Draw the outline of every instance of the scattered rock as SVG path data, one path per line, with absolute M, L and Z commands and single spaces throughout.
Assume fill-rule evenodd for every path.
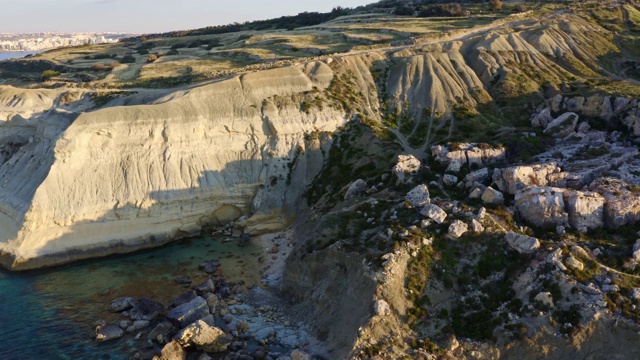
M 291 360 L 312 360 L 312 356 L 300 350 L 293 350 L 290 355 Z
M 176 307 L 189 302 L 196 298 L 197 296 L 196 292 L 192 290 L 184 293 L 179 296 L 173 301 L 172 306 L 172 307 Z
M 114 300 L 113 300 L 108 309 L 111 312 L 121 312 L 130 309 L 135 305 L 136 301 L 133 297 L 121 297 L 123 298 L 118 298 Z
M 553 119 L 549 108 L 545 108 L 535 114 L 531 117 L 531 124 L 533 127 L 546 128 Z
M 456 185 L 458 181 L 458 177 L 454 175 L 450 174 L 445 174 L 443 177 L 443 183 L 448 186 L 452 186 Z
M 417 186 L 408 193 L 407 194 L 405 200 L 412 206 L 416 208 L 420 208 L 430 203 L 430 197 L 428 187 L 423 184 Z
M 199 264 L 199 268 L 204 271 L 208 274 L 212 274 L 216 272 L 216 271 L 220 265 L 220 262 L 217 260 L 206 260 L 208 261 L 204 261 Z
M 460 237 L 465 234 L 468 230 L 468 225 L 460 220 L 456 220 L 449 226 L 448 231 L 448 235 L 452 238 L 456 239 Z
M 166 344 L 161 351 L 161 356 L 155 356 L 152 360 L 186 360 L 187 354 L 185 350 L 178 342 L 174 340 Z
M 640 239 L 638 239 L 634 245 L 632 249 L 632 259 L 637 262 L 640 262 Z
M 570 255 L 569 255 L 566 260 L 566 264 L 571 268 L 577 269 L 578 270 L 582 270 L 584 269 L 584 265 L 581 261 L 577 260 L 574 256 Z
M 389 305 L 386 301 L 382 300 L 377 300 L 374 304 L 374 313 L 378 316 L 387 316 L 391 314 L 391 310 Z
M 215 292 L 215 285 L 212 279 L 209 279 L 204 282 L 193 288 L 199 295 L 202 295 L 206 293 L 211 293 Z
M 545 306 L 551 308 L 554 306 L 552 294 L 549 292 L 540 292 L 535 296 L 534 300 L 541 303 Z
M 576 113 L 568 112 L 561 115 L 557 118 L 550 122 L 544 130 L 544 134 L 547 134 L 557 138 L 563 138 L 575 132 L 579 117 Z
M 604 284 L 606 285 L 602 285 L 602 288 L 603 292 L 619 292 L 620 290 L 618 286 L 619 285 L 611 284 Z
M 480 199 L 482 196 L 484 192 L 481 188 L 477 187 L 473 189 L 469 195 L 469 199 Z
M 604 226 L 604 209 L 605 199 L 600 194 L 592 192 L 570 191 L 564 194 L 566 201 L 567 210 L 569 218 L 569 224 L 575 229 L 581 232 L 586 232 L 592 229 L 600 228 Z
M 510 167 L 502 169 L 495 169 L 492 177 L 497 186 L 500 191 L 514 195 L 523 189 L 530 187 L 541 187 L 549 185 L 549 177 L 553 174 L 562 172 L 555 162 L 541 164 Z
M 148 341 L 149 340 L 157 340 L 158 336 L 166 336 L 174 329 L 173 325 L 170 322 L 164 321 L 157 325 L 151 330 L 147 336 Z
M 132 309 L 128 311 L 128 317 L 132 320 L 152 320 L 158 316 L 164 310 L 164 306 L 160 303 L 151 299 L 147 298 L 142 298 L 137 301 Z
M 133 324 L 128 327 L 124 330 L 128 333 L 132 333 L 139 330 L 143 329 L 149 326 L 150 322 L 146 320 L 137 320 L 133 322 Z
M 397 163 L 392 170 L 393 174 L 395 174 L 397 178 L 397 183 L 400 184 L 406 183 L 408 179 L 407 174 L 412 176 L 417 174 L 421 166 L 421 162 L 415 156 L 411 155 L 399 155 Z
M 505 239 L 510 246 L 520 254 L 528 254 L 533 252 L 540 248 L 540 241 L 536 238 L 525 235 L 521 235 L 510 231 L 506 234 Z
M 447 216 L 446 212 L 435 204 L 427 204 L 420 212 L 420 214 L 433 220 L 439 224 L 441 224 L 446 220 Z
M 560 270 L 565 271 L 567 270 L 566 266 L 562 263 L 562 249 L 556 249 L 556 250 L 549 254 L 547 257 L 546 261 L 549 263 L 554 265 L 560 269 Z
M 95 332 L 95 337 L 97 341 L 108 341 L 120 338 L 124 335 L 124 331 L 120 326 L 113 324 L 107 324 L 101 325 L 96 327 Z
M 497 206 L 505 204 L 504 203 L 504 196 L 500 191 L 496 190 L 491 187 L 487 187 L 481 198 L 482 200 L 485 204 L 489 204 Z
M 625 225 L 636 224 L 640 219 L 640 191 L 632 191 L 635 187 L 619 179 L 605 177 L 597 179 L 589 186 L 589 190 L 597 192 L 603 196 L 606 200 L 604 210 L 605 226 L 609 228 L 615 229 Z
M 176 336 L 178 343 L 185 347 L 193 346 L 202 351 L 216 353 L 226 351 L 231 343 L 232 337 L 226 334 L 219 328 L 208 325 L 203 320 L 198 320 L 180 331 Z
M 484 168 L 477 170 L 470 173 L 466 175 L 464 179 L 465 185 L 468 189 L 469 188 L 475 184 L 482 184 L 486 182 L 490 177 L 490 173 L 488 168 Z
M 485 218 L 486 214 L 487 213 L 486 208 L 482 207 L 483 208 L 480 208 L 477 215 L 477 219 L 481 221 Z
M 483 232 L 484 232 L 485 228 L 484 227 L 478 220 L 474 219 L 472 219 L 470 223 L 470 231 L 475 234 L 479 234 Z
M 636 288 L 638 287 L 632 289 L 631 296 L 632 299 L 638 301 L 636 300 L 640 300 L 640 288 Z
M 243 247 L 249 245 L 250 241 L 251 238 L 249 234 L 245 233 L 239 238 L 238 242 L 238 246 Z
M 568 224 L 568 215 L 565 211 L 565 206 L 563 198 L 563 189 L 548 187 L 532 187 L 517 193 L 515 197 L 515 205 L 521 217 L 529 223 L 541 228 L 550 229 L 554 229 L 558 226 L 563 226 Z
M 357 179 L 359 180 L 354 181 L 349 187 L 344 197 L 345 200 L 350 200 L 365 194 L 365 193 L 367 189 L 367 185 L 365 181 L 361 179 Z
M 167 315 L 167 319 L 178 328 L 183 328 L 197 320 L 198 320 L 209 314 L 209 307 L 206 301 L 201 297 L 196 297 L 194 300 L 179 306 L 171 310 Z

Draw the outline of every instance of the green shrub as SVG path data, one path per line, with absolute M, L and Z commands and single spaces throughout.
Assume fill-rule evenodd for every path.
M 46 70 L 41 74 L 43 81 L 46 81 L 52 78 L 53 77 L 59 76 L 61 74 L 59 71 L 51 70 Z
M 124 64 L 129 63 L 134 63 L 136 62 L 136 58 L 134 56 L 130 55 L 125 55 L 120 61 L 120 63 Z

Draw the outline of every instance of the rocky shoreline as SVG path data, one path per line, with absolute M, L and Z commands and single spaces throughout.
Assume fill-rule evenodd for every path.
M 234 282 L 225 279 L 218 260 L 210 260 L 199 263 L 200 274 L 192 274 L 196 277 L 205 273 L 209 279 L 201 283 L 193 284 L 191 275 L 176 276 L 173 281 L 184 286 L 185 291 L 170 304 L 163 304 L 149 298 L 120 297 L 111 301 L 108 311 L 121 314 L 121 320 L 109 322 L 97 320 L 95 330 L 95 340 L 101 342 L 110 341 L 124 337 L 132 338 L 140 349 L 131 356 L 135 359 L 185 359 L 187 355 L 201 359 L 210 359 L 209 354 L 225 359 L 288 359 L 301 360 L 313 358 L 308 353 L 322 353 L 322 345 L 311 335 L 311 330 L 302 322 L 291 319 L 287 311 L 289 305 L 276 295 L 273 287 L 255 287 L 248 290 L 244 281 Z M 249 239 L 241 237 L 237 240 L 239 246 L 244 246 Z M 268 267 L 274 266 L 276 261 L 272 260 Z

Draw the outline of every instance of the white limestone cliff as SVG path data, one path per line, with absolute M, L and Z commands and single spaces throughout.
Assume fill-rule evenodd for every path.
M 79 114 L 61 110 L 51 110 L 39 117 L 31 137 L 18 148 L 19 156 L 12 157 L 0 167 L 0 246 L 4 266 L 16 269 L 26 269 L 157 245 L 207 224 L 228 221 L 250 212 L 281 218 L 286 223 L 287 211 L 294 212 L 299 193 L 322 166 L 321 141 L 304 135 L 319 131 L 333 131 L 347 121 L 345 114 L 328 106 L 308 114 L 301 112 L 299 102 L 276 106 L 269 100 L 275 96 L 288 97 L 328 85 L 334 74 L 326 63 L 313 63 L 238 76 L 179 91 L 146 105 L 108 107 L 97 111 Z M 291 172 L 296 172 L 296 183 L 286 184 Z M 13 128 L 8 122 L 3 130 Z

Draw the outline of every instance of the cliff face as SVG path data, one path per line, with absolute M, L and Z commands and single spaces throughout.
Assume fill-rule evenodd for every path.
M 324 63 L 315 63 L 235 77 L 179 91 L 147 105 L 113 107 L 81 114 L 52 110 L 40 117 L 30 139 L 23 141 L 16 154 L 0 166 L 3 239 L 4 264 L 11 268 L 22 269 L 159 244 L 206 224 L 228 221 L 251 210 L 279 216 L 295 210 L 295 201 L 309 178 L 314 176 L 322 161 L 319 141 L 305 140 L 305 134 L 317 131 L 333 131 L 347 120 L 344 113 L 329 107 L 308 114 L 300 110 L 300 103 L 273 104 L 275 97 L 288 98 L 315 88 L 326 88 L 333 77 L 333 71 Z M 296 172 L 296 183 L 286 184 L 290 170 Z M 12 123 L 7 123 L 4 128 L 13 129 Z
M 35 33 L 33 34 L 0 34 L 0 51 L 5 51 L 9 52 L 18 51 L 39 51 L 52 49 L 65 46 L 75 46 L 89 44 L 114 43 L 119 39 L 129 35 L 127 34 L 113 34 L 91 33 Z

